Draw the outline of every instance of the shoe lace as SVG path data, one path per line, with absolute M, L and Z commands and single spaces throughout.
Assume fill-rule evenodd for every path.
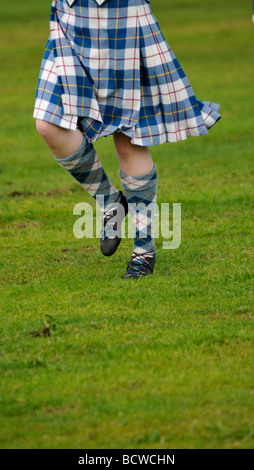
M 148 268 L 152 273 L 154 271 L 153 270 L 150 266 L 149 262 L 150 256 L 146 256 L 150 253 L 151 253 L 155 254 L 153 250 L 147 252 L 143 253 L 133 253 L 131 260 L 128 265 L 127 269 L 126 274 L 138 273 L 140 274 L 145 273 Z
M 115 210 L 110 209 L 112 210 L 105 211 L 103 217 L 103 222 L 102 237 L 105 238 L 115 238 L 116 234 L 115 233 L 117 226 L 117 222 L 116 224 L 115 220 L 111 220 L 116 216 L 118 210 L 114 209 Z

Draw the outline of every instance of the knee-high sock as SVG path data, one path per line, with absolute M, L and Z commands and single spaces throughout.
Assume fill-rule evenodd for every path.
M 134 238 L 133 251 L 136 253 L 142 253 L 150 251 L 152 255 L 155 250 L 155 242 L 153 237 L 154 221 L 157 193 L 157 175 L 156 166 L 154 163 L 152 170 L 146 174 L 139 176 L 129 176 L 125 174 L 120 169 L 119 173 L 122 186 L 125 191 L 129 206 L 133 224 L 134 232 Z
M 113 203 L 116 202 L 120 194 L 118 190 L 112 185 L 108 177 L 92 144 L 89 143 L 85 137 L 80 147 L 71 155 L 65 158 L 59 159 L 54 156 L 55 160 L 59 163 L 61 167 L 68 171 L 81 185 L 97 201 L 102 212 Z

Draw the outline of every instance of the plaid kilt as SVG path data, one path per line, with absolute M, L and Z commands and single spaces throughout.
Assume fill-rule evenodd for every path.
M 155 18 L 152 13 L 149 0 L 53 0 L 51 6 L 50 35 L 45 48 L 38 83 L 34 112 L 34 118 L 41 119 L 61 127 L 74 130 L 78 127 L 83 131 L 89 142 L 95 142 L 99 137 L 108 135 L 120 130 L 131 138 L 132 143 L 143 146 L 151 146 L 161 144 L 167 141 L 174 142 L 185 139 L 189 136 L 200 136 L 208 133 L 208 129 L 220 118 L 218 104 L 197 99 L 185 74 L 179 63 L 166 41 Z

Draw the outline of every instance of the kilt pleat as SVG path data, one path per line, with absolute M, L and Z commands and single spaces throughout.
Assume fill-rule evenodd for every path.
M 82 130 L 90 142 L 95 142 L 99 137 L 108 135 L 120 130 L 132 139 L 132 143 L 143 146 L 152 146 L 167 142 L 177 142 L 191 136 L 204 135 L 220 118 L 219 105 L 212 102 L 198 100 L 182 68 L 163 35 L 156 19 L 152 13 L 149 0 L 77 0 L 72 2 L 65 0 L 53 0 L 51 8 L 50 35 L 45 48 L 38 83 L 34 111 L 34 117 L 54 124 L 61 127 L 74 130 L 78 127 Z

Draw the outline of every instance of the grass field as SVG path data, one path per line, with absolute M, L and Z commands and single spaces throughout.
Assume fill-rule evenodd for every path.
M 157 262 L 154 275 L 135 282 L 121 280 L 132 252 L 132 240 L 125 238 L 115 256 L 106 260 L 99 251 L 99 239 L 75 239 L 72 232 L 74 205 L 79 202 L 95 203 L 56 163 L 36 132 L 32 112 L 41 57 L 48 33 L 49 2 L 20 1 L 14 0 L 1 6 L 0 32 L 1 54 L 1 107 L 0 148 L 1 216 L 0 419 L 0 448 L 149 448 L 254 448 L 253 315 L 253 153 L 253 25 L 251 21 L 251 2 L 244 0 L 183 1 L 152 0 L 153 11 L 167 40 L 180 61 L 199 99 L 212 100 L 221 104 L 222 119 L 207 136 L 175 144 L 166 144 L 151 149 L 159 174 L 158 203 L 182 203 L 182 244 L 177 250 L 162 250 L 162 238 L 157 241 Z M 117 160 L 111 136 L 96 143 L 96 148 L 113 184 L 120 188 Z M 28 334 L 33 330 L 41 330 L 46 322 L 51 336 Z

